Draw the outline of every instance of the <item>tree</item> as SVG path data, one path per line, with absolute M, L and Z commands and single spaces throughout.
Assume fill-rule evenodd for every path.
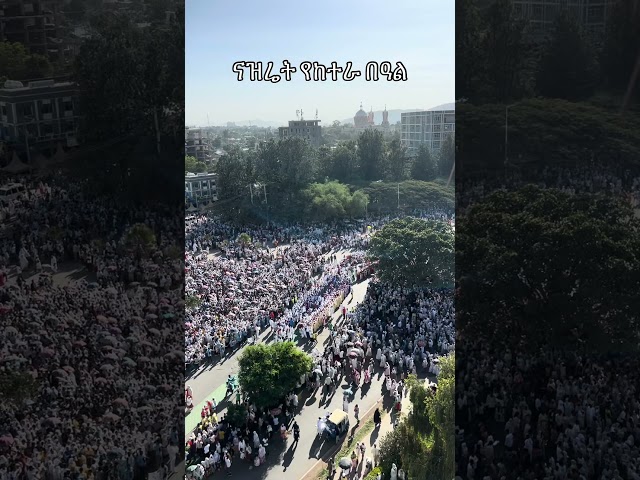
M 357 190 L 352 194 L 349 207 L 349 211 L 350 215 L 354 216 L 358 216 L 366 213 L 367 207 L 370 201 L 368 195 L 361 190 Z
M 617 349 L 628 347 L 636 349 L 640 338 L 635 312 L 640 311 L 640 245 L 639 224 L 629 204 L 616 198 L 591 195 L 568 195 L 556 190 L 544 190 L 530 186 L 514 192 L 498 192 L 476 205 L 457 221 L 456 266 L 458 271 L 457 328 L 471 335 L 484 335 L 488 332 L 501 332 L 489 340 L 497 346 L 534 350 L 542 345 L 560 345 L 564 348 Z
M 125 239 L 125 244 L 139 255 L 148 255 L 157 245 L 156 237 L 152 229 L 146 225 L 141 223 L 139 223 L 132 226 L 126 234 Z
M 628 1 L 620 1 L 612 3 L 608 15 L 608 21 L 605 38 L 605 43 L 600 56 L 604 84 L 615 92 L 626 89 L 629 82 L 635 65 L 640 54 L 640 30 L 638 26 L 640 22 L 640 10 L 634 2 Z
M 578 24 L 566 13 L 559 16 L 553 35 L 543 54 L 537 74 L 536 86 L 540 94 L 547 97 L 560 98 L 575 101 L 590 97 L 594 92 L 597 81 L 597 67 L 594 53 L 591 47 L 585 40 Z
M 342 182 L 346 182 L 353 179 L 356 175 L 357 164 L 356 151 L 356 146 L 355 142 L 343 142 L 338 145 L 333 152 L 331 158 L 331 169 L 328 176 L 333 179 L 338 180 Z
M 102 15 L 94 19 L 92 26 L 94 34 L 83 42 L 74 64 L 75 75 L 81 91 L 81 107 L 86 121 L 82 128 L 83 132 L 89 139 L 101 141 L 124 135 L 154 134 L 158 146 L 160 134 L 176 136 L 183 121 L 182 101 L 184 80 L 178 73 L 177 67 L 184 68 L 184 44 L 182 11 L 177 11 L 179 21 L 166 28 L 139 29 L 129 18 L 118 15 Z
M 435 428 L 435 455 L 439 461 L 437 463 L 440 467 L 440 474 L 438 478 L 453 478 L 455 473 L 455 355 L 449 355 L 440 359 L 440 372 L 438 376 L 436 393 L 428 395 L 424 400 L 430 423 Z
M 35 54 L 30 54 L 25 46 L 19 43 L 4 42 L 0 42 L 0 79 L 3 83 L 6 79 L 20 81 L 38 79 L 49 76 L 52 71 L 51 65 L 46 57 Z
M 318 149 L 317 156 L 317 169 L 318 167 L 317 176 L 318 180 L 322 181 L 323 179 L 328 178 L 332 176 L 333 164 L 333 159 L 331 149 L 324 145 Z
M 185 172 L 199 173 L 198 166 L 197 168 L 198 161 L 195 157 L 191 156 L 185 156 Z
M 251 244 L 252 240 L 249 234 L 248 234 L 244 232 L 238 236 L 238 242 L 243 245 L 246 245 L 244 246 Z
M 372 181 L 384 179 L 386 169 L 385 164 L 384 146 L 383 135 L 379 130 L 367 129 L 359 135 L 357 142 L 357 149 L 360 171 L 360 175 L 362 179 Z
M 456 37 L 456 67 L 458 74 L 456 78 L 456 98 L 465 98 L 471 101 L 477 101 L 481 97 L 486 73 L 486 52 L 482 49 L 481 38 L 482 40 L 481 20 L 475 0 L 462 0 L 455 3 L 456 15 L 455 13 L 456 25 L 455 33 Z
M 438 168 L 441 177 L 448 178 L 455 164 L 456 155 L 455 146 L 455 142 L 453 134 L 447 135 L 442 143 L 441 148 L 439 153 Z
M 400 206 L 411 211 L 423 211 L 435 208 L 453 212 L 455 204 L 455 193 L 453 188 L 437 183 L 412 180 L 399 183 L 391 182 L 373 182 L 361 190 L 371 199 L 371 210 L 378 214 L 391 212 L 398 213 L 398 189 L 400 194 Z
M 407 382 L 412 408 L 410 414 L 403 419 L 398 426 L 384 437 L 380 443 L 380 464 L 383 472 L 388 472 L 393 463 L 403 468 L 410 478 L 437 480 L 454 477 L 455 471 L 455 438 L 454 434 L 455 414 L 455 357 L 451 355 L 440 359 L 441 370 L 437 380 L 437 388 L 435 392 L 427 388 L 424 382 L 411 375 Z
M 386 163 L 388 168 L 388 179 L 397 182 L 405 180 L 407 178 L 408 168 L 408 161 L 406 149 L 401 143 L 400 139 L 394 138 L 389 142 L 386 153 L 387 157 Z
M 313 362 L 310 356 L 298 348 L 291 342 L 280 342 L 273 344 L 251 345 L 245 348 L 239 359 L 239 381 L 242 391 L 260 408 L 267 408 L 276 406 L 283 401 L 284 397 L 295 388 L 301 376 L 311 371 Z
M 492 53 L 483 60 L 486 61 L 484 82 L 486 86 L 486 92 L 485 97 L 491 101 L 506 103 L 521 97 L 528 87 L 526 83 L 531 76 L 527 68 L 531 59 L 526 40 L 526 21 L 517 18 L 510 0 L 497 0 L 485 11 L 485 30 L 482 36 L 481 50 Z
M 311 218 L 323 221 L 337 220 L 345 218 L 350 215 L 364 214 L 368 199 L 367 195 L 361 191 L 356 192 L 352 195 L 347 186 L 333 180 L 332 182 L 311 184 L 303 193 L 307 206 L 306 210 Z
M 449 224 L 439 221 L 428 221 L 412 218 L 405 218 L 390 222 L 374 235 L 370 243 L 369 256 L 378 263 L 377 270 L 381 279 L 397 285 L 416 285 L 436 287 L 449 287 L 453 286 L 454 270 L 454 235 L 453 230 Z
M 413 161 L 411 171 L 411 178 L 415 180 L 428 181 L 433 181 L 436 177 L 436 164 L 429 148 L 425 145 L 421 145 Z
M 217 183 L 219 199 L 227 199 L 234 198 L 245 193 L 249 194 L 249 185 L 255 180 L 246 176 L 246 167 L 245 165 L 246 157 L 240 149 L 236 147 L 230 147 L 227 151 L 218 161 L 215 168 L 215 172 L 218 176 Z
M 332 124 L 333 127 L 336 128 L 340 126 L 341 124 L 341 122 L 337 120 L 334 120 Z

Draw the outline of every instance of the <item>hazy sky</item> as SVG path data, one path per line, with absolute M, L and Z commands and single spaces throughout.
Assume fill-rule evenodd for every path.
M 283 122 L 296 118 L 296 110 L 302 108 L 305 118 L 312 119 L 317 108 L 322 125 L 352 117 L 362 101 L 365 110 L 400 109 L 426 109 L 455 100 L 455 45 L 454 0 L 401 0 L 393 1 L 371 0 L 264 1 L 260 0 L 186 0 L 186 125 L 206 126 L 208 113 L 211 125 L 222 125 L 229 121 L 259 120 Z M 349 61 L 364 75 L 350 82 L 343 81 L 305 82 L 303 72 L 293 73 L 290 83 L 282 80 L 278 83 L 248 81 L 248 71 L 243 82 L 239 82 L 231 66 L 238 61 L 273 61 L 275 74 L 285 58 L 298 68 L 302 61 L 315 61 L 327 65 L 336 60 L 341 67 Z M 377 83 L 364 80 L 365 66 L 369 61 L 403 62 L 408 74 L 407 82 L 389 82 L 383 77 Z

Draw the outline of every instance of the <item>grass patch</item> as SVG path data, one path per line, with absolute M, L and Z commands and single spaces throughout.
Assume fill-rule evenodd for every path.
M 375 425 L 373 419 L 373 417 L 365 422 L 358 430 L 350 441 L 348 436 L 342 445 L 342 447 L 339 452 L 335 456 L 335 463 L 334 465 L 336 470 L 341 469 L 338 465 L 340 459 L 345 456 L 350 457 L 355 445 L 359 442 L 374 429 Z M 317 477 L 318 480 L 327 478 L 328 470 L 325 466 Z M 384 411 L 381 411 L 381 418 L 388 414 Z

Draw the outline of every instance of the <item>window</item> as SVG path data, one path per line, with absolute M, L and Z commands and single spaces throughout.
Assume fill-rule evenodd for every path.
M 27 117 L 29 117 L 33 116 L 33 105 L 29 103 L 30 104 L 24 104 L 22 108 L 23 115 Z
M 8 114 L 8 110 L 6 104 L 0 104 L 0 115 L 5 116 L 9 115 Z
M 49 123 L 44 123 L 43 125 L 42 123 L 42 128 L 41 130 L 43 135 L 45 136 L 49 136 L 53 135 L 53 125 Z
M 53 113 L 53 109 L 51 104 L 50 102 L 44 103 L 43 101 L 41 108 L 41 113 L 44 115 L 51 114 Z

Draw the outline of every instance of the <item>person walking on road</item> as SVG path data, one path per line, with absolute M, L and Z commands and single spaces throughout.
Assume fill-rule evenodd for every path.
M 354 407 L 354 415 L 357 423 L 359 423 L 359 406 L 356 404 Z
M 374 418 L 374 424 L 376 428 L 380 427 L 381 421 L 381 416 L 380 412 L 378 408 L 375 409 L 373 420 Z

